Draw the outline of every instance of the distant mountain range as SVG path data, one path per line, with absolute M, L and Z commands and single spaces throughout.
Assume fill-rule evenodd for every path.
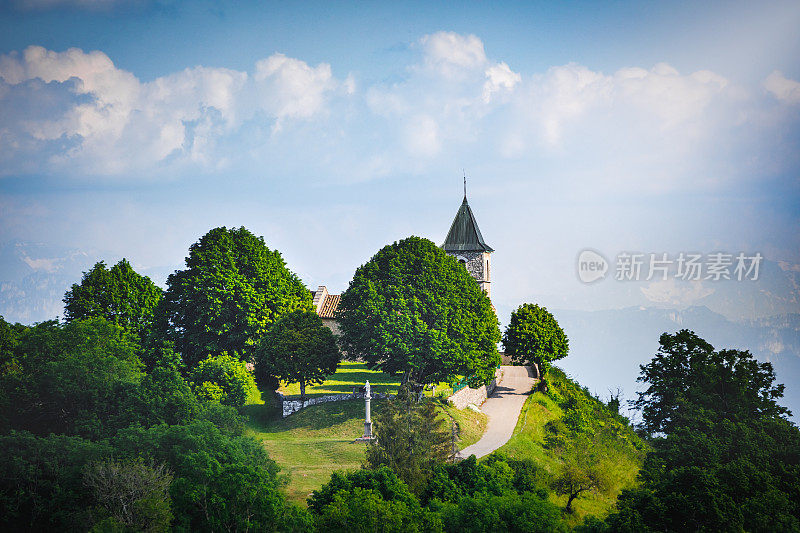
M 80 281 L 83 271 L 88 270 L 96 261 L 97 254 L 40 243 L 28 243 L 16 241 L 0 247 L 0 314 L 8 321 L 28 324 L 54 318 L 63 315 L 62 297 L 72 284 Z
M 88 271 L 97 261 L 104 260 L 109 267 L 122 259 L 114 254 L 98 250 L 81 250 L 44 243 L 13 241 L 0 247 L 0 313 L 6 321 L 30 324 L 63 316 L 63 298 L 66 291 L 75 283 L 81 282 L 83 272 Z M 172 269 L 166 268 L 144 269 L 133 266 L 138 272 L 147 275 L 157 283 L 163 283 Z

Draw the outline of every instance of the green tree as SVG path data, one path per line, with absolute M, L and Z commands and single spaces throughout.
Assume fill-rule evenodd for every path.
M 564 510 L 568 513 L 573 513 L 572 502 L 586 492 L 599 492 L 605 489 L 605 485 L 602 475 L 597 469 L 584 465 L 580 465 L 571 461 L 567 461 L 562 467 L 556 478 L 551 482 L 551 487 L 557 494 L 567 496 L 567 502 Z
M 640 381 L 649 385 L 636 402 L 643 415 L 643 428 L 652 433 L 652 452 L 647 455 L 640 475 L 640 487 L 620 493 L 616 510 L 606 521 L 611 531 L 800 531 L 800 430 L 787 419 L 788 411 L 775 401 L 782 396 L 783 386 L 774 384 L 775 377 L 771 364 L 757 362 L 749 352 L 737 350 L 716 350 L 692 331 L 683 330 L 673 335 L 662 334 L 660 349 L 651 362 L 641 367 Z
M 307 385 L 322 383 L 328 375 L 334 374 L 341 359 L 341 354 L 333 334 L 322 322 L 318 315 L 312 311 L 298 310 L 287 314 L 278 319 L 263 338 L 255 352 L 255 376 L 262 390 L 266 390 L 278 380 L 300 384 L 301 399 L 305 400 Z
M 438 516 L 422 508 L 419 501 L 406 484 L 389 468 L 383 466 L 373 470 L 365 469 L 353 472 L 332 474 L 330 481 L 314 492 L 308 500 L 309 509 L 316 516 L 317 531 L 346 532 L 352 531 L 363 532 L 417 532 L 442 531 L 442 525 Z
M 14 351 L 18 365 L 14 371 L 0 375 L 0 387 L 7 393 L 6 418 L 13 428 L 24 429 L 42 435 L 51 433 L 79 435 L 91 438 L 105 436 L 135 421 L 145 419 L 150 413 L 140 401 L 139 388 L 143 375 L 136 344 L 126 332 L 102 318 L 94 318 L 60 325 L 54 321 L 37 324 L 23 333 Z
M 377 439 L 368 446 L 366 456 L 366 464 L 370 467 L 389 466 L 415 493 L 420 493 L 432 475 L 434 466 L 448 459 L 452 453 L 452 436 L 444 420 L 439 414 L 435 401 L 430 399 L 415 402 L 407 387 L 402 387 L 397 396 L 386 403 L 374 417 L 374 426 Z
M 161 327 L 174 342 L 176 348 L 190 367 L 209 355 L 218 355 L 224 352 L 235 353 L 244 360 L 250 361 L 256 343 L 278 317 L 285 313 L 298 309 L 311 309 L 311 295 L 296 275 L 288 270 L 279 252 L 268 249 L 262 237 L 257 237 L 243 227 L 235 229 L 220 227 L 211 230 L 190 248 L 185 270 L 176 271 L 167 280 L 167 290 L 159 311 Z
M 197 399 L 180 373 L 168 367 L 156 367 L 148 374 L 144 373 L 138 356 L 140 350 L 132 335 L 101 317 L 60 324 L 54 321 L 37 324 L 23 332 L 13 350 L 15 364 L 0 375 L 1 418 L 10 428 L 23 429 L 42 435 L 51 433 L 79 435 L 94 439 L 109 436 L 118 430 L 134 423 L 147 426 L 164 422 L 172 424 L 184 423 L 197 417 L 200 409 Z
M 83 471 L 83 483 L 89 487 L 100 507 L 102 513 L 108 516 L 103 525 L 144 532 L 160 532 L 168 530 L 172 517 L 170 506 L 169 488 L 172 481 L 172 475 L 163 463 L 158 464 L 137 459 L 130 461 L 118 461 L 110 459 L 88 463 Z
M 337 493 L 330 504 L 324 507 L 316 519 L 317 531 L 371 533 L 434 533 L 442 531 L 442 522 L 438 515 L 421 508 L 418 502 L 413 507 L 401 501 L 385 500 L 373 490 L 356 487 L 350 491 Z
M 343 349 L 351 357 L 362 357 L 372 366 L 391 374 L 401 374 L 403 383 L 423 384 L 454 379 L 458 375 L 470 376 L 474 384 L 491 381 L 499 360 L 496 345 L 500 338 L 497 319 L 488 298 L 475 281 L 460 264 L 429 240 L 416 237 L 410 237 L 383 248 L 365 264 L 358 268 L 340 303 Z
M 95 264 L 93 268 L 84 274 L 80 284 L 74 284 L 64 297 L 66 321 L 72 321 L 95 317 L 101 317 L 121 327 L 126 331 L 140 335 L 151 326 L 156 307 L 162 296 L 162 290 L 147 277 L 136 273 L 125 258 L 109 269 L 102 261 Z
M 157 367 L 142 378 L 140 386 L 140 400 L 143 405 L 141 409 L 149 420 L 145 421 L 145 425 L 161 422 L 169 424 L 185 424 L 197 418 L 201 409 L 200 403 L 188 384 L 181 374 L 175 370 L 161 367 Z
M 100 460 L 113 452 L 106 442 L 94 442 L 78 437 L 51 434 L 44 437 L 38 437 L 28 431 L 12 431 L 5 435 L 0 435 L 0 473 L 0 531 L 87 531 L 92 525 L 91 509 L 93 502 L 92 494 L 82 483 L 82 473 L 84 466 L 90 462 Z
M 447 532 L 458 533 L 467 532 L 482 533 L 505 532 L 547 533 L 565 532 L 569 530 L 561 520 L 559 509 L 547 500 L 547 492 L 504 493 L 500 495 L 479 492 L 462 498 L 456 503 L 449 503 L 442 506 L 441 515 Z
M 660 336 L 660 348 L 651 362 L 640 367 L 641 373 L 637 381 L 648 385 L 647 389 L 639 394 L 633 406 L 641 410 L 643 419 L 642 427 L 651 433 L 672 433 L 676 422 L 686 424 L 685 416 L 680 416 L 687 407 L 706 410 L 727 418 L 738 419 L 749 417 L 783 417 L 789 412 L 775 401 L 783 396 L 784 384 L 774 384 L 775 376 L 771 363 L 759 363 L 748 351 L 732 350 L 715 351 L 713 346 L 689 330 L 682 330 L 673 335 L 665 333 Z
M 569 349 L 568 338 L 551 313 L 544 307 L 533 304 L 523 304 L 512 313 L 509 325 L 504 333 L 502 341 L 506 354 L 511 355 L 513 362 L 523 365 L 536 364 L 542 375 L 546 373 L 552 361 L 566 357 Z
M 201 361 L 190 373 L 189 379 L 197 393 L 206 399 L 217 400 L 224 405 L 241 406 L 245 404 L 248 392 L 256 386 L 252 373 L 248 370 L 245 363 L 236 358 L 223 353 L 217 356 L 211 356 Z
M 16 377 L 20 376 L 21 371 L 15 350 L 19 343 L 22 335 L 29 327 L 18 323 L 14 324 L 6 322 L 2 316 L 0 316 L 0 433 L 7 431 L 9 427 L 11 412 L 10 395 L 12 391 L 6 387 L 1 385 L 10 385 Z
M 161 425 L 150 428 L 132 427 L 119 432 L 112 441 L 117 456 L 124 461 L 140 457 L 167 465 L 174 477 L 170 490 L 176 529 L 184 531 L 308 531 L 310 524 L 307 513 L 287 504 L 279 489 L 282 481 L 278 474 L 279 468 L 267 455 L 261 443 L 250 437 L 229 434 L 207 421 L 195 421 L 186 425 L 173 426 Z

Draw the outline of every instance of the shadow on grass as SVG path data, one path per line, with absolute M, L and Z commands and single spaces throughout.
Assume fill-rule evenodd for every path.
M 370 382 L 373 391 L 377 393 L 390 392 L 395 392 L 399 385 L 399 378 L 381 372 L 369 369 L 365 363 L 351 362 L 343 362 L 334 374 L 330 376 L 321 384 L 309 387 L 307 391 L 307 397 L 314 397 L 329 394 L 351 394 L 355 391 L 361 391 L 366 381 Z M 299 387 L 296 383 L 289 386 L 284 385 L 281 390 L 289 398 L 295 399 L 299 398 Z
M 253 405 L 245 406 L 243 412 L 248 418 L 250 427 L 259 431 L 274 433 L 301 429 L 315 431 L 324 430 L 345 423 L 354 419 L 363 419 L 365 414 L 364 400 L 347 400 L 309 406 L 282 420 L 276 410 L 268 413 L 264 405 Z M 372 400 L 373 412 L 380 409 L 383 400 Z

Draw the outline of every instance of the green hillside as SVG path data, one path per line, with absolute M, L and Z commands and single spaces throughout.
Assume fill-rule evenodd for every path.
M 312 490 L 317 489 L 327 482 L 334 471 L 360 469 L 365 453 L 365 444 L 352 442 L 363 434 L 364 404 L 363 400 L 352 400 L 309 406 L 285 419 L 276 419 L 274 409 L 267 405 L 246 405 L 247 423 L 246 432 L 262 441 L 270 457 L 278 463 L 284 474 L 288 474 L 287 494 L 290 499 L 303 504 Z M 468 409 L 460 410 L 441 402 L 442 417 L 450 416 L 457 422 L 460 434 L 459 446 L 463 448 L 477 441 L 486 429 L 487 416 Z M 373 412 L 380 412 L 383 400 L 372 400 Z
M 552 368 L 548 375 L 549 389 L 547 393 L 537 392 L 528 397 L 512 437 L 499 451 L 514 459 L 532 459 L 539 465 L 548 480 L 554 479 L 565 462 L 577 460 L 590 461 L 608 483 L 603 491 L 595 494 L 584 494 L 573 503 L 575 513 L 572 522 L 577 523 L 586 515 L 605 516 L 614 504 L 621 489 L 633 485 L 647 447 L 621 417 L 557 368 Z M 278 418 L 274 407 L 256 400 L 251 396 L 250 405 L 246 406 L 247 432 L 262 441 L 269 454 L 281 467 L 288 480 L 286 492 L 291 500 L 303 503 L 311 491 L 326 483 L 333 471 L 359 469 L 364 458 L 365 444 L 352 442 L 363 433 L 364 402 L 360 400 L 327 403 L 308 407 L 285 419 Z M 368 380 L 389 387 L 393 385 L 385 374 L 368 371 L 357 363 L 348 363 L 313 392 L 344 392 L 369 372 Z M 449 415 L 457 422 L 460 433 L 459 445 L 462 449 L 480 439 L 486 427 L 487 416 L 470 410 L 458 410 L 441 400 L 442 417 Z M 551 499 L 562 508 L 566 502 L 566 497 L 551 494 Z M 373 412 L 380 412 L 382 400 L 373 400 Z
M 585 494 L 573 502 L 575 513 L 572 522 L 577 524 L 585 515 L 605 516 L 614 505 L 618 494 L 624 488 L 633 486 L 648 447 L 620 415 L 595 397 L 573 380 L 567 377 L 561 369 L 554 367 L 548 373 L 548 393 L 535 392 L 526 401 L 511 440 L 498 450 L 516 459 L 533 459 L 552 481 L 566 462 L 576 461 L 592 465 L 607 483 L 602 492 Z M 551 499 L 562 507 L 566 504 L 566 497 L 551 494 Z

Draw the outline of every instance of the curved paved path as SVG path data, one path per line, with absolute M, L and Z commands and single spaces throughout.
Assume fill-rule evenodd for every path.
M 478 458 L 487 455 L 505 444 L 511 437 L 523 405 L 527 398 L 535 381 L 530 375 L 528 367 L 516 366 L 502 366 L 503 376 L 502 380 L 496 387 L 493 393 L 482 405 L 480 410 L 488 416 L 488 423 L 486 431 L 481 439 L 476 443 L 460 451 L 458 457 L 466 458 L 473 454 Z

